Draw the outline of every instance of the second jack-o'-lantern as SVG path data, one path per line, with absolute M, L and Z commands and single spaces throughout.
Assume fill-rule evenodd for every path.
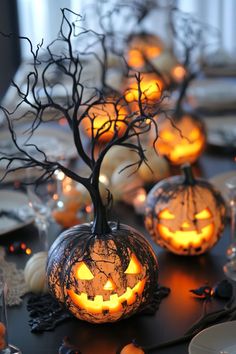
M 153 238 L 160 246 L 165 248 L 174 253 L 181 255 L 198 255 L 207 251 L 213 247 L 219 239 L 224 227 L 224 223 L 226 211 L 225 203 L 220 193 L 207 181 L 203 179 L 195 179 L 192 174 L 189 166 L 184 166 L 184 176 L 176 176 L 165 179 L 158 183 L 149 193 L 147 199 L 145 224 L 147 229 Z
M 61 304 L 65 305 L 70 312 L 80 319 L 95 323 L 110 322 L 116 321 L 130 316 L 150 301 L 157 286 L 157 275 L 158 269 L 156 257 L 147 241 L 134 229 L 122 224 L 110 223 L 111 232 L 103 235 L 92 235 L 91 224 L 83 224 L 70 229 L 61 234 L 50 249 L 47 267 L 49 289 Z
M 189 114 L 185 114 L 183 113 L 177 117 L 179 118 L 171 117 L 168 119 L 159 120 L 158 128 L 159 130 L 159 138 L 156 143 L 156 148 L 158 152 L 161 156 L 165 156 L 172 164 L 176 165 L 180 165 L 184 163 L 192 163 L 196 161 L 202 153 L 205 147 L 206 143 L 206 135 L 203 123 L 199 119 Z

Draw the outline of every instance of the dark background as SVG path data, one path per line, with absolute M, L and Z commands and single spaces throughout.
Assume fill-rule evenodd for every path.
M 9 39 L 0 34 L 0 102 L 9 86 L 11 81 L 20 63 L 20 57 L 21 59 L 19 41 L 17 37 L 19 32 L 18 26 L 17 7 L 16 0 L 0 0 L 0 32 L 7 34 L 11 33 L 14 35 Z

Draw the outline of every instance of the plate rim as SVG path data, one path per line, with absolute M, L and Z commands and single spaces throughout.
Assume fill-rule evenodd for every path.
M 10 233 L 20 229 L 33 223 L 34 222 L 34 218 L 33 216 L 28 218 L 25 221 L 19 222 L 14 225 L 10 226 L 7 230 L 6 228 L 2 230 L 0 227 L 0 237 L 4 236 Z M 25 201 L 27 199 L 27 195 L 24 192 L 16 190 L 6 189 L 8 188 L 2 188 L 4 189 L 0 189 L 0 198 L 3 191 L 3 193 L 5 193 L 12 194 L 12 195 L 17 193 L 19 197 L 24 197 Z
M 219 323 L 208 327 L 204 329 L 195 335 L 191 340 L 188 347 L 188 353 L 191 354 L 199 354 L 197 353 L 192 352 L 192 349 L 197 349 L 196 344 L 194 344 L 199 338 L 200 337 L 204 334 L 208 332 L 210 333 L 213 331 L 214 333 L 215 328 L 223 327 L 234 326 L 236 327 L 236 320 L 232 321 L 228 321 Z M 212 349 L 212 348 L 208 347 L 210 348 L 208 349 Z M 201 353 L 204 354 L 204 352 Z M 234 337 L 235 339 L 235 336 Z M 201 350 L 202 352 L 202 349 Z M 200 351 L 199 352 L 200 354 Z
M 67 154 L 69 151 L 69 155 L 67 155 L 68 160 L 72 160 L 78 158 L 75 145 L 74 145 L 72 137 L 69 130 L 68 130 L 62 126 L 60 126 L 58 122 L 48 122 L 46 126 L 42 125 L 35 133 L 35 136 L 41 136 L 46 135 L 46 138 L 50 137 L 50 135 L 52 135 L 56 137 L 62 141 L 68 146 L 67 150 Z M 23 177 L 24 179 L 24 174 L 23 170 L 17 170 L 8 174 L 1 183 L 8 183 L 13 182 L 16 180 L 22 180 Z M 7 134 L 9 134 L 9 130 L 5 127 L 0 132 L 0 136 L 1 140 Z M 5 170 L 5 166 L 0 166 L 0 174 L 3 174 Z M 25 126 L 25 122 L 20 125 Z
M 72 136 L 69 131 L 70 130 L 63 129 L 63 127 L 59 125 L 59 123 L 53 124 L 56 122 L 48 122 L 47 126 L 45 126 L 41 125 L 38 130 L 35 131 L 35 136 L 41 136 L 45 134 L 47 138 L 48 137 L 52 135 L 59 138 L 64 142 L 74 147 L 74 149 L 71 149 L 70 159 L 72 159 L 76 157 L 76 148 L 75 148 L 71 138 Z M 5 128 L 1 130 L 0 135 L 1 138 L 5 136 L 7 134 L 9 134 L 9 129 Z M 22 127 L 24 127 L 26 123 L 22 123 Z

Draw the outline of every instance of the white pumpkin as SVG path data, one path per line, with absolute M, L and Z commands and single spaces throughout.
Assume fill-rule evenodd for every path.
M 169 165 L 165 158 L 162 157 L 157 155 L 157 154 L 152 147 L 146 147 L 145 150 L 145 154 L 147 158 L 147 162 L 150 167 L 150 168 L 144 163 L 142 163 L 138 171 L 139 176 L 140 176 L 144 183 L 147 183 L 156 182 L 164 178 L 168 177 L 170 173 L 169 169 Z M 151 167 L 152 171 L 150 169 Z
M 114 171 L 111 178 L 111 191 L 115 200 L 124 200 L 126 194 L 135 189 L 143 185 L 143 182 L 139 176 L 137 172 L 134 172 L 135 168 L 128 168 L 121 172 L 120 171 L 127 166 L 128 166 L 133 163 L 131 162 L 133 161 L 123 161 L 123 162 L 119 164 L 117 168 Z
M 103 161 L 101 169 L 101 174 L 106 176 L 110 179 L 114 171 L 123 161 L 128 160 L 134 162 L 138 160 L 138 154 L 133 151 L 125 147 L 121 146 L 113 146 L 106 155 Z
M 25 281 L 29 291 L 33 292 L 34 293 L 45 293 L 49 290 L 47 289 L 46 274 L 46 265 L 48 252 L 42 251 L 41 252 L 35 253 L 27 262 L 24 271 L 24 275 Z

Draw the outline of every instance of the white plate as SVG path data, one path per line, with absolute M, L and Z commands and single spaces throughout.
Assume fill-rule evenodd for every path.
M 206 117 L 202 117 L 205 123 L 207 131 L 207 140 L 210 145 L 223 148 L 228 147 L 234 148 L 236 152 L 236 115 L 227 115 L 225 116 L 218 116 Z
M 47 155 L 48 159 L 55 160 L 65 159 L 66 161 L 77 157 L 76 149 L 73 142 L 73 138 L 72 133 L 60 127 L 58 123 L 47 123 L 44 125 L 39 127 L 35 130 L 34 134 L 27 143 L 30 144 L 34 144 Z M 18 153 L 16 148 L 12 142 L 9 131 L 4 129 L 0 134 L 0 151 L 7 154 L 14 154 Z M 20 180 L 24 178 L 25 174 L 24 170 L 17 170 L 7 175 L 3 182 L 11 182 L 15 180 Z M 23 146 L 28 136 L 23 133 L 27 127 L 24 125 L 19 125 L 18 130 L 19 128 L 18 141 L 19 145 Z M 0 164 L 0 179 L 3 175 L 8 161 L 2 161 Z M 33 155 L 37 154 L 37 151 L 34 147 L 30 146 L 26 148 L 24 146 L 24 150 L 26 149 Z M 11 167 L 16 168 L 20 166 L 20 161 L 14 161 Z M 38 159 L 43 158 L 43 154 L 38 154 Z
M 22 210 L 27 209 L 28 201 L 27 196 L 23 193 L 17 191 L 5 190 L 0 190 L 0 210 L 9 211 L 13 210 L 18 216 L 18 210 L 20 213 L 20 217 L 22 221 L 6 216 L 0 216 L 0 235 L 3 235 L 21 228 L 32 223 L 34 220 L 32 214 L 28 213 L 23 217 L 22 214 Z
M 189 354 L 236 354 L 236 321 L 230 321 L 232 322 L 227 322 L 215 325 L 208 328 L 202 331 L 195 336 L 191 341 L 189 347 Z

